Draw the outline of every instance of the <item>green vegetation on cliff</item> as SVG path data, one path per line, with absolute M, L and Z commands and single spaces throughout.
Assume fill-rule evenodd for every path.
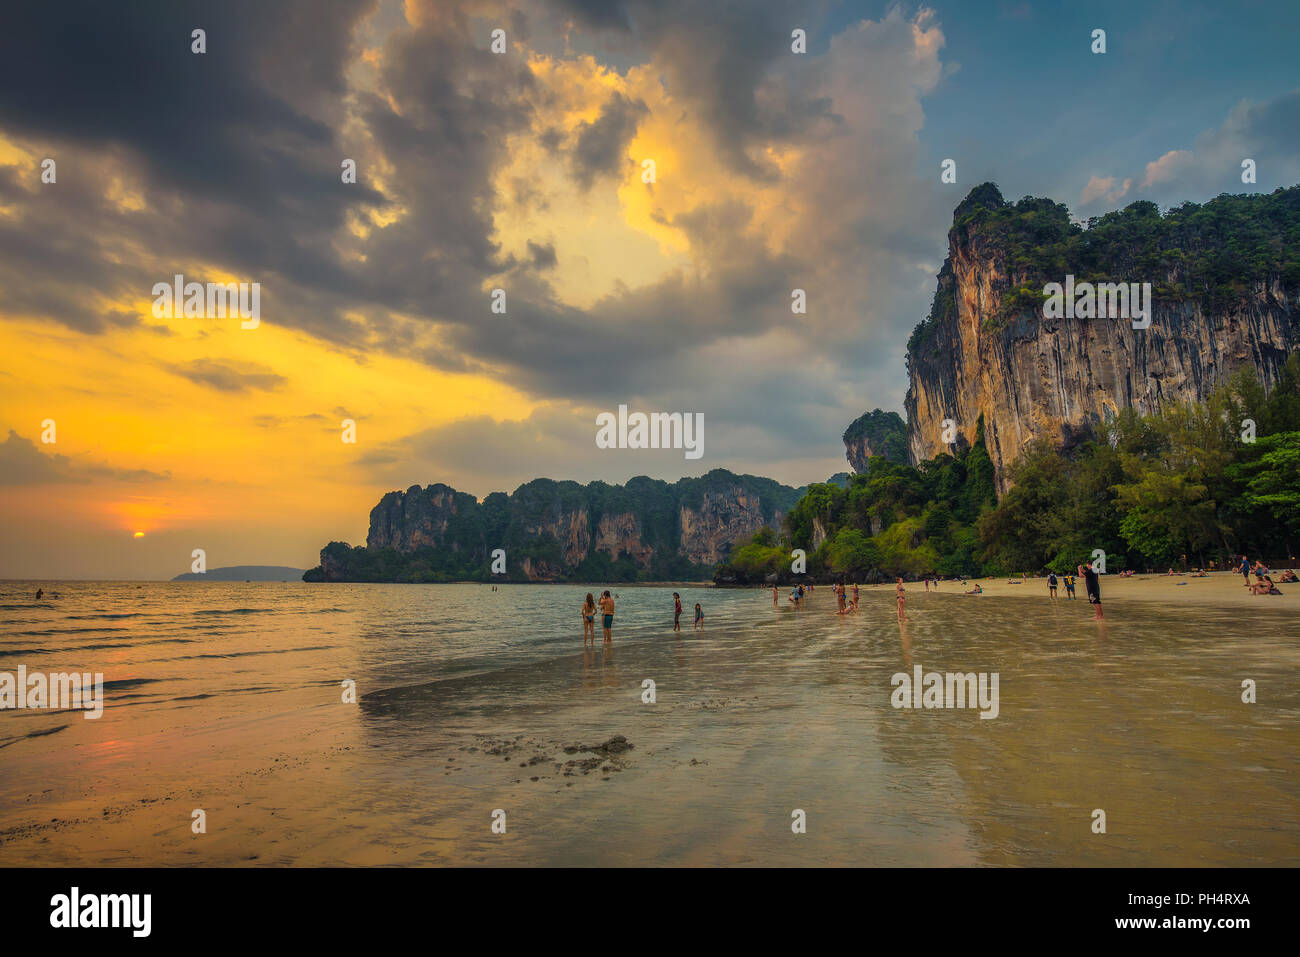
M 951 237 L 954 242 L 980 242 L 1004 256 L 1008 283 L 996 322 L 1040 308 L 1044 283 L 1062 281 L 1067 274 L 1088 282 L 1123 281 L 1152 282 L 1154 299 L 1167 302 L 1198 300 L 1208 309 L 1220 310 L 1243 299 L 1255 285 L 1279 282 L 1290 289 L 1300 285 L 1300 185 L 1266 194 L 1223 194 L 1203 204 L 1186 202 L 1162 214 L 1153 202 L 1139 201 L 1087 221 L 1086 226 L 1072 221 L 1068 207 L 1045 198 L 1026 197 L 1015 203 L 1005 201 L 995 184 L 985 183 L 975 187 L 955 210 Z M 908 342 L 909 353 L 915 354 L 941 320 L 956 313 L 951 260 L 941 269 L 930 313 L 914 330 Z
M 974 445 L 954 457 L 944 454 L 915 468 L 874 457 L 866 474 L 852 475 L 848 489 L 828 484 L 813 485 L 787 515 L 781 533 L 764 528 L 717 569 L 714 581 L 739 584 L 797 580 L 790 572 L 792 548 L 806 550 L 808 576 L 876 582 L 894 576 L 1005 574 L 1048 569 L 1068 573 L 1099 548 L 1107 553 L 1107 571 L 1221 563 L 1242 552 L 1275 560 L 1288 560 L 1300 539 L 1300 353 L 1291 355 L 1268 396 L 1252 369 L 1244 369 L 1203 403 L 1171 406 L 1147 417 L 1127 408 L 1089 439 L 1066 451 L 1045 441 L 1024 451 L 1010 470 L 1011 488 L 999 502 L 995 497 L 993 468 L 985 449 L 982 419 Z
M 845 431 L 842 438 L 847 447 L 864 439 L 874 455 L 880 455 L 894 462 L 906 463 L 908 456 L 906 423 L 897 412 L 876 408 L 853 421 Z

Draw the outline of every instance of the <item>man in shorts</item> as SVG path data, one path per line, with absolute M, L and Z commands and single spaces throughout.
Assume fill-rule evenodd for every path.
M 603 617 L 602 625 L 603 625 L 604 640 L 609 643 L 612 639 L 612 629 L 615 607 L 614 599 L 612 598 L 609 590 L 605 590 L 602 594 L 599 604 Z

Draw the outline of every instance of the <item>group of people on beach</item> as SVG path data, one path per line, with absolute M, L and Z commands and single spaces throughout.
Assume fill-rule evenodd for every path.
M 602 616 L 603 637 L 605 642 L 611 642 L 613 622 L 615 611 L 615 599 L 609 590 L 604 590 L 599 600 L 595 599 L 591 593 L 587 593 L 581 613 L 584 633 L 584 647 L 589 637 L 594 646 L 595 640 L 595 615 L 599 612 Z M 683 608 L 679 593 L 673 591 L 674 607 L 673 631 L 681 631 L 680 618 Z M 696 603 L 694 629 L 703 630 L 704 615 L 700 603 Z
M 595 643 L 595 616 L 601 613 L 604 641 L 611 642 L 616 598 L 606 589 L 598 600 L 588 593 L 582 611 L 585 645 L 588 639 Z M 1259 595 L 1282 595 L 1271 575 L 1271 571 L 1261 560 L 1251 564 L 1246 555 L 1241 555 L 1238 569 L 1251 593 Z M 1099 572 L 1096 561 L 1077 565 L 1077 577 L 1083 579 L 1088 602 L 1094 607 L 1093 620 L 1103 620 Z M 859 610 L 860 589 L 857 584 L 836 583 L 831 586 L 838 603 L 837 615 L 853 614 Z M 1059 586 L 1064 585 L 1066 600 L 1076 599 L 1076 575 L 1058 575 L 1050 570 L 1047 576 L 1049 599 L 1056 600 Z M 786 600 L 798 609 L 803 608 L 807 599 L 816 590 L 813 583 L 799 583 L 792 588 Z M 895 585 L 898 621 L 903 622 L 911 620 L 905 615 L 906 591 L 902 577 L 897 577 Z M 681 631 L 680 618 L 684 609 L 679 593 L 674 592 L 673 631 Z M 700 603 L 695 603 L 694 629 L 703 630 L 704 615 Z M 1277 580 L 1281 583 L 1296 583 L 1300 580 L 1292 570 L 1288 569 Z M 772 585 L 773 607 L 780 607 L 779 585 Z M 972 589 L 965 591 L 964 595 L 981 595 L 985 593 L 977 581 Z M 925 578 L 927 594 L 932 584 L 938 591 L 939 579 Z M 1030 577 L 1022 573 L 1022 579 L 1008 582 L 1021 585 Z M 1198 568 L 1192 577 L 1206 577 L 1207 573 Z M 1253 572 L 1256 581 L 1250 581 Z
M 859 610 L 860 589 L 856 583 L 851 585 L 852 599 L 848 598 L 850 586 L 841 583 L 832 583 L 832 592 L 837 596 L 838 608 L 836 614 L 841 615 L 851 614 Z M 804 600 L 815 590 L 815 585 L 799 583 L 792 590 L 787 600 L 797 608 L 804 608 Z M 896 595 L 899 621 L 908 621 L 905 612 L 905 590 L 902 577 L 897 577 L 896 582 Z M 779 586 L 772 585 L 773 607 L 779 607 Z
M 1281 591 L 1271 577 L 1271 571 L 1262 561 L 1258 560 L 1252 566 L 1246 555 L 1241 555 L 1239 570 L 1243 576 L 1244 584 L 1249 590 L 1252 595 L 1282 595 Z M 1297 581 L 1297 577 L 1292 570 L 1288 569 L 1278 578 L 1281 583 L 1293 583 Z M 1255 580 L 1252 584 L 1250 578 L 1252 571 L 1255 576 Z

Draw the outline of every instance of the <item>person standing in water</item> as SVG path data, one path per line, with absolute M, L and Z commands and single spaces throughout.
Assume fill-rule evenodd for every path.
M 856 611 L 859 606 L 859 586 L 855 583 L 852 588 L 852 608 Z
M 603 618 L 603 626 L 604 640 L 611 643 L 612 637 L 612 630 L 615 608 L 615 603 L 611 595 L 609 590 L 605 590 L 602 595 L 599 605 Z
M 1079 565 L 1077 570 L 1079 575 L 1083 576 L 1088 600 L 1095 608 L 1094 620 L 1103 620 L 1103 615 L 1100 594 L 1098 573 L 1089 565 Z
M 674 631 L 680 631 L 680 619 L 683 609 L 679 594 L 675 592 L 673 594 L 675 608 L 674 611 Z
M 837 595 L 838 601 L 838 609 L 839 613 L 844 613 L 846 606 L 846 597 L 844 585 L 841 583 L 837 583 L 834 587 L 835 594 Z
M 774 607 L 779 607 L 779 593 L 778 586 L 774 584 L 772 590 L 772 594 Z
M 700 603 L 695 603 L 695 613 L 694 628 L 702 630 L 704 617 Z
M 902 577 L 896 577 L 897 610 L 898 618 L 899 622 L 909 621 L 905 613 L 905 590 Z
M 38 587 L 38 590 L 35 597 L 37 601 L 38 600 L 42 599 L 44 595 L 43 589 Z
M 593 644 L 595 639 L 595 631 L 594 618 L 596 611 L 596 603 L 591 593 L 587 593 L 584 605 L 582 611 L 584 642 L 585 647 L 589 635 Z
M 1057 578 L 1054 572 L 1049 570 L 1048 582 L 1049 594 L 1050 599 L 1057 599 Z

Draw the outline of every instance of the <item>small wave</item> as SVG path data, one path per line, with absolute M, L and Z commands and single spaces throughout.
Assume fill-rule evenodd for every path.
M 102 614 L 78 615 L 73 615 L 65 616 L 70 620 L 124 619 L 129 618 L 145 617 L 145 613 L 104 613 Z
M 0 741 L 0 748 L 4 748 L 23 740 L 51 735 L 66 729 L 69 725 L 65 724 L 46 729 L 33 731 L 26 734 Z
M 188 614 L 199 615 L 215 615 L 238 614 L 255 614 L 274 611 L 274 609 L 268 608 L 236 608 L 234 609 L 206 609 L 194 611 Z
M 117 679 L 105 681 L 103 685 L 105 689 L 120 689 L 139 686 L 151 683 L 156 683 L 167 679 L 144 679 Z
M 50 629 L 12 632 L 17 636 L 50 636 L 67 634 L 68 635 L 102 632 L 129 632 L 127 628 L 103 627 L 86 627 L 82 628 Z

